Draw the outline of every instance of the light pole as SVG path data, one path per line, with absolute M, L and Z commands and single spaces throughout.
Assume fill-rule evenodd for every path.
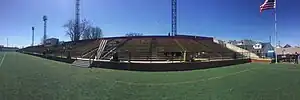
M 34 27 L 32 27 L 32 46 L 34 46 Z
M 8 46 L 8 37 L 7 39 L 7 48 Z
M 46 35 L 47 21 L 48 19 L 46 15 L 43 16 L 44 26 L 44 33 L 43 40 L 43 44 L 45 44 L 45 41 L 47 37 L 46 36 L 48 35 Z

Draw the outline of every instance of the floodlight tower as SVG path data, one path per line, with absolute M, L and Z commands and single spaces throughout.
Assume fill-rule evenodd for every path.
M 45 45 L 46 37 L 47 39 L 46 35 L 47 36 L 46 32 L 47 26 L 47 21 L 48 19 L 46 15 L 43 16 L 44 26 L 44 31 L 43 42 Z
M 7 48 L 8 46 L 8 38 L 6 39 L 7 41 L 6 40 L 7 43 Z
M 80 40 L 76 38 L 80 38 L 76 36 L 80 34 L 79 22 L 80 24 L 80 12 L 79 14 L 80 8 L 80 0 L 76 0 L 76 4 L 75 7 L 76 11 L 75 16 L 75 30 L 74 28 L 75 32 L 74 40 Z
M 31 46 L 34 46 L 34 27 L 32 27 L 32 42 Z
M 172 0 L 172 30 L 171 35 L 173 36 L 177 35 L 177 0 Z

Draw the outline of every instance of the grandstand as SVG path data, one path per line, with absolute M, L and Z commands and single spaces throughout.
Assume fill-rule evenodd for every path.
M 248 59 L 248 57 L 237 52 L 229 49 L 224 46 L 214 42 L 213 38 L 209 37 L 179 35 L 177 36 L 141 36 L 119 37 L 115 37 L 96 39 L 86 40 L 82 40 L 74 42 L 67 42 L 57 45 L 48 47 L 42 45 L 29 47 L 19 50 L 21 52 L 49 57 L 49 56 L 69 59 L 76 60 L 72 65 L 83 67 L 100 67 L 102 63 L 119 63 L 178 63 L 180 64 L 190 62 L 190 63 L 195 62 L 195 63 L 204 62 L 221 61 L 243 59 Z

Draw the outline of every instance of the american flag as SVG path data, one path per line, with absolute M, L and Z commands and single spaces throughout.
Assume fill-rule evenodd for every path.
M 260 12 L 265 11 L 263 10 L 274 9 L 276 8 L 276 0 L 265 0 L 265 1 L 260 7 Z

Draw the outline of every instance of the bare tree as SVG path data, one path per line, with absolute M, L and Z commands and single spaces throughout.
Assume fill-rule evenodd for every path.
M 74 20 L 70 20 L 65 24 L 62 26 L 67 29 L 66 31 L 66 35 L 70 37 L 71 41 L 72 41 L 76 40 L 74 39 L 75 29 L 75 21 Z
M 82 39 L 84 40 L 88 39 L 92 39 L 91 34 L 92 30 L 92 26 L 88 26 L 81 36 Z
M 98 27 L 94 27 L 92 28 L 91 37 L 93 39 L 95 39 L 103 37 L 102 29 Z
M 66 35 L 70 37 L 71 41 L 76 41 L 80 40 L 80 38 L 85 31 L 87 31 L 87 30 L 90 25 L 90 23 L 86 20 L 82 20 L 80 24 L 79 25 L 79 33 L 77 33 L 75 29 L 76 25 L 74 20 L 70 20 L 65 24 L 62 26 L 67 29 L 66 31 Z
M 86 30 L 84 31 L 82 35 L 82 39 L 95 39 L 103 37 L 103 34 L 101 28 L 98 27 L 88 26 Z

